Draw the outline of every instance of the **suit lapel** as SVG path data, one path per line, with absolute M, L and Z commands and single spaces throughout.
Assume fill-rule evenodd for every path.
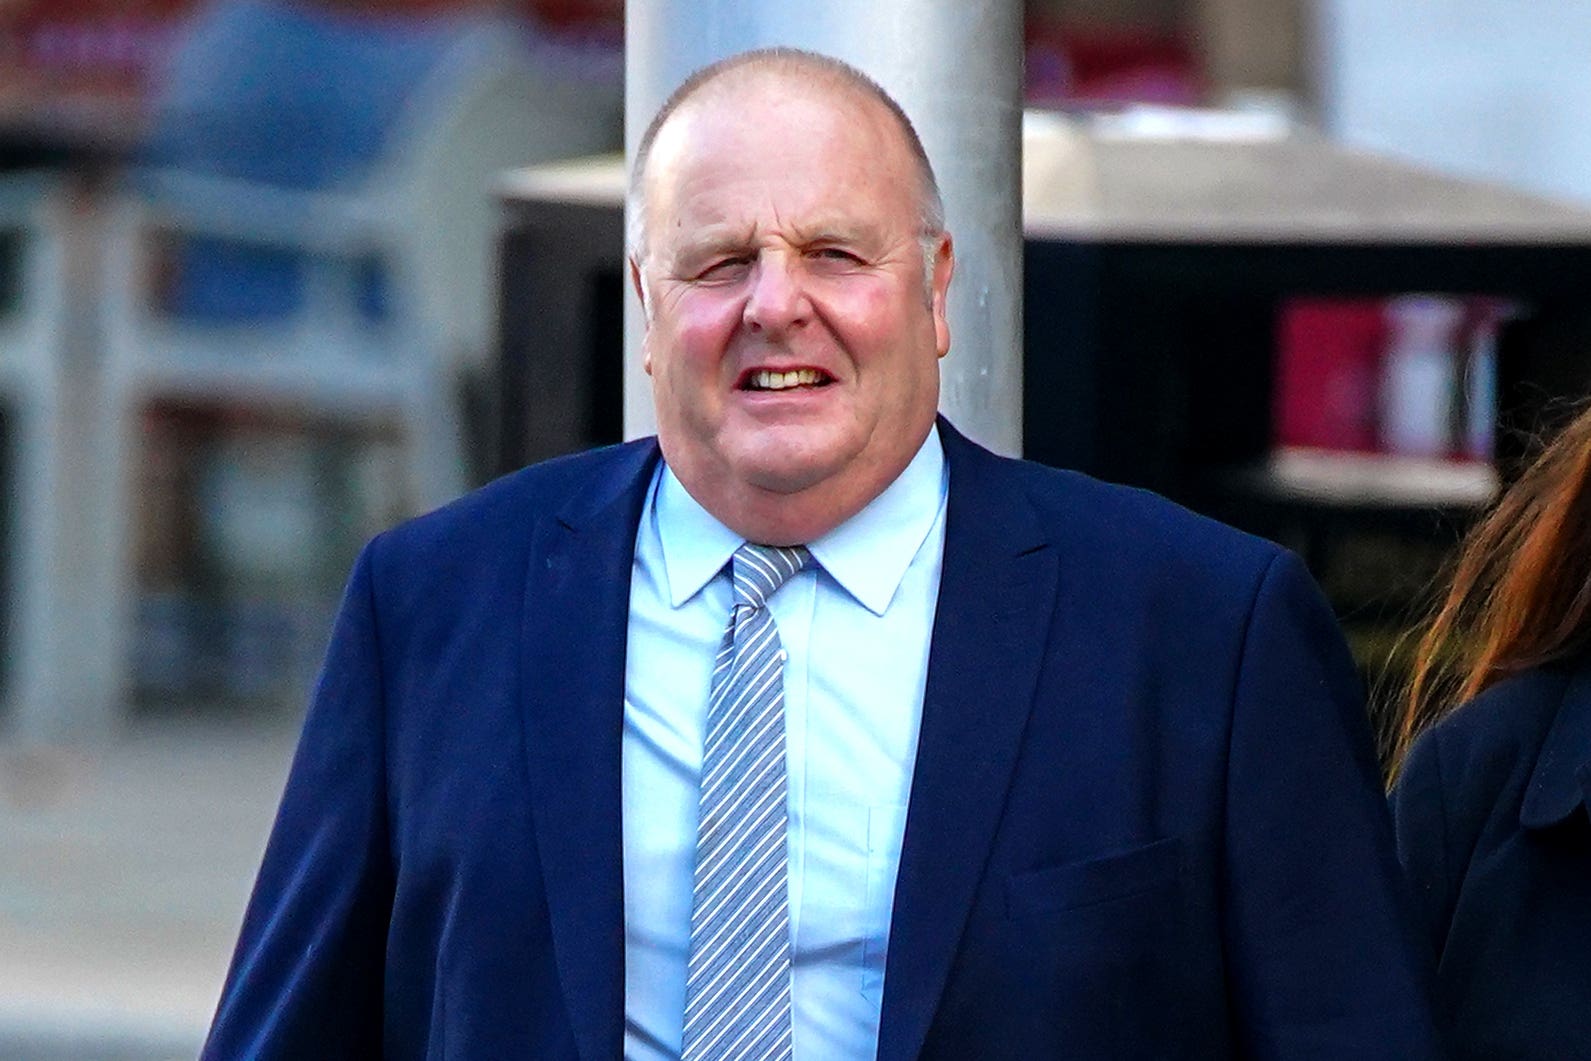
M 640 444 L 617 451 L 609 472 L 556 516 L 543 517 L 533 532 L 524 596 L 523 647 L 526 753 L 534 819 L 557 969 L 579 1054 L 590 1061 L 620 1056 L 624 1013 L 621 788 L 620 778 L 626 631 L 635 535 L 657 453 L 655 444 Z
M 1056 593 L 1057 560 L 1011 467 L 967 441 L 940 420 L 950 477 L 944 557 L 910 803 L 894 901 L 880 1036 L 878 1061 L 906 1061 L 919 1053 L 939 999 L 989 853 L 1035 691 Z

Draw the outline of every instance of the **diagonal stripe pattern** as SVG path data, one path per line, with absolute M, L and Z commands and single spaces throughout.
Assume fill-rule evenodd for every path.
M 787 861 L 786 767 L 783 668 L 785 654 L 767 602 L 773 593 L 811 560 L 807 549 L 746 544 L 732 558 L 734 607 L 715 662 L 708 710 L 700 794 L 682 1061 L 733 1061 L 789 1058 L 792 1052 Z

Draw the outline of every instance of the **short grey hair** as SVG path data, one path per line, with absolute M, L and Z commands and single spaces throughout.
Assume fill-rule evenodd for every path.
M 667 99 L 647 127 L 636 149 L 626 201 L 627 219 L 626 241 L 629 255 L 642 267 L 647 253 L 646 180 L 651 150 L 661 129 L 682 106 L 724 76 L 750 68 L 800 74 L 837 83 L 876 101 L 892 116 L 916 164 L 919 187 L 919 241 L 924 259 L 925 289 L 931 298 L 936 252 L 947 227 L 942 195 L 931 163 L 914 126 L 900 105 L 874 80 L 847 62 L 820 53 L 791 47 L 772 47 L 745 51 L 702 67 L 689 76 Z

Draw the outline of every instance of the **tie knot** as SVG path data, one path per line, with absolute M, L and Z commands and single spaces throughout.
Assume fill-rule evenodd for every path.
M 744 604 L 756 608 L 764 607 L 768 599 L 786 580 L 806 566 L 812 557 L 804 546 L 782 547 L 756 544 L 747 542 L 737 549 L 732 558 L 732 577 L 737 605 Z

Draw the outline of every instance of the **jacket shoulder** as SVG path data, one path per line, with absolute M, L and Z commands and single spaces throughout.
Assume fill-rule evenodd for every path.
M 1087 551 L 1112 566 L 1149 575 L 1179 580 L 1188 588 L 1204 587 L 1228 592 L 1236 584 L 1251 585 L 1286 551 L 1279 545 L 1194 512 L 1150 490 L 1105 482 L 1076 471 L 1053 468 L 1032 462 L 997 458 L 1019 484 L 1050 533 L 1070 547 Z
M 1523 790 L 1562 703 L 1573 674 L 1572 667 L 1546 666 L 1529 670 L 1498 683 L 1460 707 L 1417 740 L 1411 750 L 1401 783 L 1415 784 L 1421 771 L 1436 771 L 1445 802 L 1452 810 L 1494 808 L 1504 790 L 1514 787 Z
M 1445 955 L 1457 910 L 1477 859 L 1492 861 L 1488 873 L 1509 881 L 1519 868 L 1518 854 L 1526 849 L 1515 843 L 1525 819 L 1542 754 L 1576 674 L 1573 666 L 1553 665 L 1529 670 L 1495 685 L 1424 733 L 1411 747 L 1390 797 L 1398 850 L 1434 955 Z M 1492 857 L 1500 847 L 1514 852 L 1499 863 Z
M 1391 797 L 1401 859 L 1428 909 L 1428 920 L 1437 931 L 1445 931 L 1457 882 L 1465 869 L 1483 832 L 1493 827 L 1510 836 L 1516 831 L 1542 747 L 1560 709 L 1574 673 L 1563 666 L 1545 666 L 1522 673 L 1497 684 L 1460 708 L 1415 740 L 1401 767 Z
M 543 462 L 506 475 L 431 512 L 412 518 L 378 535 L 367 545 L 361 563 L 368 566 L 381 604 L 391 617 L 420 615 L 474 606 L 488 589 L 520 585 L 538 528 L 551 518 L 581 518 L 623 499 L 636 510 L 658 450 L 650 439 Z
M 402 522 L 377 538 L 383 551 L 408 554 L 519 542 L 527 544 L 532 526 L 541 518 L 587 505 L 594 507 L 633 486 L 655 457 L 657 447 L 651 439 L 645 439 L 543 461 L 509 473 L 435 510 Z

